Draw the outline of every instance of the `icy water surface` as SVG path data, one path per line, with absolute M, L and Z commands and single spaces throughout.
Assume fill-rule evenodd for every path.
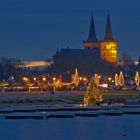
M 30 119 L 20 120 L 0 120 L 0 140 L 140 140 L 140 115 L 124 115 L 122 116 L 110 116 L 88 117 L 80 117 L 61 119 L 63 118 L 54 118 L 46 120 L 34 120 Z

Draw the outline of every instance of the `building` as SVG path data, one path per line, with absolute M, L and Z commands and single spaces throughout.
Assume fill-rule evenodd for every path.
M 100 57 L 101 59 L 109 62 L 115 64 L 117 64 L 118 60 L 118 41 L 113 38 L 112 30 L 111 25 L 109 13 L 108 12 L 107 21 L 105 32 L 105 35 L 104 40 L 98 41 L 98 38 L 97 40 L 95 29 L 93 17 L 92 16 L 90 26 L 89 33 L 88 37 L 86 41 L 83 41 L 83 44 L 85 49 L 89 49 L 98 48 L 100 51 Z
M 57 51 L 53 58 L 54 64 L 53 63 L 54 69 L 54 73 L 58 74 L 62 74 L 64 75 L 69 71 L 71 73 L 73 73 L 76 67 L 80 73 L 83 74 L 95 72 L 95 65 L 99 64 L 100 62 L 100 56 L 99 49 L 73 49 L 67 48 L 63 48 L 59 51 Z M 97 73 L 97 70 L 96 71 Z
M 95 73 L 100 73 L 106 75 L 108 75 L 114 72 L 115 67 L 111 64 L 117 63 L 118 59 L 118 42 L 113 38 L 110 20 L 109 14 L 108 13 L 107 22 L 105 36 L 104 40 L 101 40 L 99 41 L 96 36 L 96 32 L 95 29 L 93 16 L 92 16 L 90 25 L 88 38 L 84 41 L 83 42 L 84 48 L 78 49 L 62 48 L 61 50 L 57 50 L 56 54 L 53 57 L 53 62 L 54 62 L 51 68 L 51 72 L 53 72 L 53 74 L 65 76 L 64 77 L 69 74 L 71 76 L 76 68 L 77 68 L 79 73 L 83 75 L 92 75 Z M 103 67 L 104 65 L 104 69 Z

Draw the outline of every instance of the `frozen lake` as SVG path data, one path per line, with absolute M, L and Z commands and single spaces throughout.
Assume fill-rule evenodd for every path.
M 140 115 L 125 115 L 121 116 L 108 116 L 90 117 L 86 117 L 64 118 L 53 118 L 46 120 L 35 120 L 31 119 L 15 120 L 6 120 L 1 119 L 0 122 L 0 140 L 140 140 Z M 128 134 L 125 136 L 121 135 L 124 133 Z

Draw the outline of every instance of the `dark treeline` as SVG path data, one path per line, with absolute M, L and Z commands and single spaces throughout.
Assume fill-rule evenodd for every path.
M 98 56 L 98 52 L 91 50 L 86 50 L 66 49 L 62 49 L 61 51 L 56 53 L 54 56 L 53 61 L 54 59 L 54 63 L 48 71 L 48 72 L 58 76 L 60 75 L 71 78 L 71 74 L 73 74 L 76 68 L 78 69 L 78 73 L 81 75 L 85 75 L 89 77 L 90 77 L 96 73 L 99 74 L 107 76 L 112 76 L 112 77 L 116 74 L 114 73 L 119 73 L 120 71 L 124 71 L 123 72 L 127 78 L 131 79 L 135 79 L 134 78 L 136 71 L 140 71 L 140 57 L 139 60 L 139 64 L 137 65 L 135 65 L 133 59 L 126 53 L 128 52 L 124 52 L 121 54 L 120 61 L 118 61 L 123 63 L 117 64 L 112 64 L 106 61 L 101 60 Z
M 14 76 L 18 74 L 18 68 L 16 66 L 20 64 L 21 64 L 21 60 L 20 59 L 10 58 L 9 58 L 4 57 L 0 58 L 0 81 L 7 80 L 12 76 Z
M 79 75 L 84 75 L 90 77 L 96 73 L 107 76 L 114 76 L 115 73 L 119 73 L 122 70 L 126 77 L 130 79 L 134 79 L 134 78 L 136 71 L 140 71 L 140 57 L 139 60 L 139 64 L 137 65 L 134 64 L 132 59 L 131 58 L 126 52 L 121 55 L 120 61 L 123 62 L 123 65 L 113 65 L 105 61 L 103 61 L 96 56 L 98 54 L 91 51 L 90 52 L 77 51 L 77 50 L 73 53 L 68 52 L 68 50 L 62 50 L 67 52 L 65 52 L 54 55 L 54 64 L 51 66 L 41 70 L 39 69 L 21 68 L 17 67 L 17 66 L 22 64 L 21 60 L 19 59 L 2 57 L 1 59 L 0 57 L 0 81 L 7 81 L 13 76 L 15 81 L 20 82 L 23 76 L 31 77 L 29 78 L 31 78 L 35 76 L 40 77 L 45 75 L 46 77 L 61 76 L 65 79 L 65 78 L 69 80 L 71 79 L 71 76 L 74 72 L 77 67 Z

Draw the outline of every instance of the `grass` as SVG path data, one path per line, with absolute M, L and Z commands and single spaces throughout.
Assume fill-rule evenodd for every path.
M 64 99 L 74 101 L 83 101 L 84 95 L 85 94 L 80 94 L 76 95 L 69 95 L 62 97 Z
M 23 96 L 22 98 L 22 95 L 18 94 L 18 98 L 12 98 L 10 99 L 7 97 L 11 96 L 10 94 L 6 97 L 8 98 L 2 99 L 1 97 L 0 101 L 0 104 L 9 104 L 7 103 L 13 104 L 20 103 L 24 104 L 29 103 L 35 103 L 52 104 L 59 104 L 60 102 L 63 103 L 63 98 L 64 100 L 64 104 L 66 99 L 66 103 L 68 99 L 68 101 L 78 102 L 82 102 L 84 98 L 84 92 L 80 92 L 80 91 L 78 92 L 73 92 L 69 94 L 56 94 L 53 96 L 44 96 L 44 94 L 40 95 L 41 94 L 35 94 L 36 99 L 31 96 Z M 112 92 L 108 91 L 109 92 L 102 92 L 103 97 L 104 101 L 112 100 L 113 101 L 123 101 L 127 99 L 140 99 L 140 92 L 138 91 L 116 91 Z
M 11 104 L 20 103 L 24 104 L 29 103 L 45 103 L 46 104 L 51 103 L 55 103 L 59 102 L 55 99 L 45 99 L 47 98 L 43 99 L 37 99 L 33 100 L 26 98 L 28 99 L 19 99 L 15 100 L 13 99 L 9 100 L 9 99 L 0 100 L 0 104 Z
M 135 91 L 118 91 L 116 92 L 104 92 L 102 93 L 104 101 L 112 100 L 117 101 L 118 100 L 119 102 L 119 100 L 134 99 L 140 99 L 140 93 Z M 68 95 L 61 97 L 64 99 L 70 100 L 73 101 L 78 101 L 76 102 L 81 101 L 83 101 L 84 95 L 85 94 L 79 94 L 75 95 Z
M 120 100 L 133 99 L 140 99 L 140 94 L 134 93 L 103 93 L 103 97 L 105 101 L 110 100 Z

